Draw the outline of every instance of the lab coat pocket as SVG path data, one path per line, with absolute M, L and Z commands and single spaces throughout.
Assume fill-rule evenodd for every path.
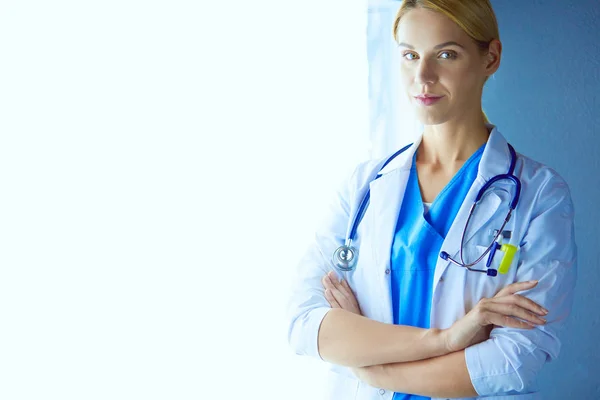
M 494 297 L 500 290 L 514 281 L 518 254 L 514 255 L 510 268 L 505 274 L 498 272 L 496 276 L 489 276 L 485 273 L 471 272 L 467 273 L 467 284 L 471 289 L 471 293 L 473 293 L 473 297 L 471 297 L 472 304 L 466 304 L 467 311 L 471 309 L 480 299 Z M 500 267 L 505 254 L 504 250 L 497 249 L 489 267 L 485 266 L 488 260 L 489 253 L 479 262 L 470 268 L 481 270 L 494 269 L 500 272 Z M 465 258 L 465 262 L 472 262 L 481 256 L 486 250 L 488 246 L 480 245 L 468 246 L 465 249 L 469 248 Z
M 506 245 L 499 248 L 495 251 L 493 259 L 488 267 L 497 271 L 497 276 L 493 277 L 499 281 L 506 282 L 507 280 L 512 283 L 512 280 L 515 276 L 518 263 L 519 253 L 518 248 L 513 245 Z M 486 268 L 490 254 L 489 252 L 479 264 Z M 483 253 L 487 248 L 487 246 L 476 246 L 477 250 L 476 250 L 479 255 Z
M 507 276 L 510 271 L 510 268 L 504 271 L 501 268 L 503 259 L 505 258 L 506 252 L 502 248 L 498 248 L 494 253 L 491 261 L 488 267 L 487 263 L 492 252 L 492 250 L 477 264 L 475 268 L 484 270 L 493 269 L 497 271 L 497 275 L 489 278 L 499 278 L 501 279 Z M 475 259 L 482 255 L 487 249 L 487 246 L 480 245 L 476 245 L 474 248 L 474 254 L 470 259 Z

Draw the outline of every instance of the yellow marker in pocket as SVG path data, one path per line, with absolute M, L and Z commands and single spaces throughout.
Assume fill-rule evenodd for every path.
M 509 244 L 503 244 L 500 249 L 505 253 L 500 263 L 498 271 L 501 274 L 506 274 L 509 270 L 515 255 L 517 251 L 517 247 L 513 245 Z

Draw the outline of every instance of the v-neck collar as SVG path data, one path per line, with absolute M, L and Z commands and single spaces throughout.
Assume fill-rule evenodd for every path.
M 448 183 L 438 194 L 430 204 L 428 213 L 435 208 L 440 201 L 449 190 L 462 176 L 469 168 L 471 164 L 477 160 L 483 152 L 486 146 L 485 142 L 481 147 L 470 156 Z M 416 159 L 417 151 L 414 151 L 411 169 L 411 176 L 416 180 L 417 192 L 420 199 L 421 214 L 425 213 L 424 212 L 423 200 L 421 190 L 418 179 L 418 172 L 416 166 Z

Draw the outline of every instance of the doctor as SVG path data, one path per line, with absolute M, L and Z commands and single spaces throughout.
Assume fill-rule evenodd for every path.
M 576 276 L 576 248 L 573 232 L 574 213 L 568 186 L 555 171 L 514 151 L 495 125 L 490 124 L 481 110 L 483 84 L 499 67 L 502 48 L 495 16 L 488 0 L 404 0 L 401 5 L 393 29 L 401 57 L 400 72 L 404 90 L 425 127 L 421 137 L 389 158 L 361 163 L 341 187 L 327 217 L 298 266 L 288 305 L 288 340 L 297 354 L 312 356 L 330 364 L 327 399 L 362 399 L 484 398 L 522 400 L 540 398 L 535 378 L 546 362 L 557 358 L 560 348 L 560 334 L 571 308 Z M 543 138 L 544 132 L 516 132 L 536 136 Z

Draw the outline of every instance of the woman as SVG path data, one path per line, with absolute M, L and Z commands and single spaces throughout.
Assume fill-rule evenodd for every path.
M 313 356 L 330 363 L 329 399 L 392 399 L 451 398 L 536 399 L 535 377 L 546 361 L 557 357 L 560 346 L 558 335 L 570 311 L 576 275 L 576 247 L 573 234 L 573 208 L 568 187 L 555 171 L 515 152 L 494 125 L 489 124 L 480 106 L 484 83 L 499 67 L 502 47 L 493 10 L 487 0 L 411 0 L 402 2 L 393 30 L 401 56 L 400 73 L 405 91 L 424 126 L 423 136 L 387 163 L 388 158 L 361 163 L 342 188 L 315 240 L 300 263 L 289 303 L 289 340 L 296 353 Z M 346 272 L 334 267 L 348 266 L 348 253 L 332 255 L 353 233 L 352 244 L 358 256 L 356 267 Z M 356 215 L 367 193 L 370 198 L 362 214 Z M 506 222 L 509 204 L 516 198 L 516 207 Z M 471 206 L 479 194 L 479 203 L 470 218 Z M 359 221 L 355 234 L 350 227 L 356 217 Z M 511 173 L 518 179 L 493 177 Z

